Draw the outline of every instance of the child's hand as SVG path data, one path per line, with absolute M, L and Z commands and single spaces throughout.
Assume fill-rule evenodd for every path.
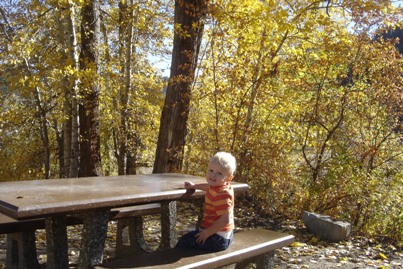
M 184 185 L 185 189 L 193 189 L 193 188 L 195 184 L 191 182 L 186 181 L 185 183 L 184 181 Z
M 205 242 L 210 236 L 209 232 L 206 230 L 202 230 L 202 231 L 195 235 L 196 239 L 196 242 L 200 244 L 204 244 Z

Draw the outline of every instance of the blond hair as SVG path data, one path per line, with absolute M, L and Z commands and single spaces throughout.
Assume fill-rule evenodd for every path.
M 234 173 L 236 168 L 236 160 L 234 156 L 230 153 L 220 151 L 222 152 L 217 152 L 212 158 L 211 156 L 210 162 L 216 162 L 218 163 L 228 171 L 231 176 L 233 176 Z

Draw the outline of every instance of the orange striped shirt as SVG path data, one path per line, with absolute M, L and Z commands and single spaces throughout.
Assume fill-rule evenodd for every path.
M 221 186 L 210 186 L 205 196 L 204 211 L 201 227 L 205 228 L 209 227 L 220 218 L 220 216 L 228 213 L 230 216 L 230 223 L 220 231 L 230 231 L 234 229 L 234 219 L 233 215 L 234 203 L 234 192 L 232 186 L 228 183 L 227 185 Z

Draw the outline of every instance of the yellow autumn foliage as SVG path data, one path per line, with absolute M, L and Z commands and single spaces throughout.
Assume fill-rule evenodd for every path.
M 381 38 L 381 33 L 401 24 L 403 11 L 391 6 L 391 1 L 361 0 L 326 1 L 296 0 L 216 0 L 209 3 L 197 71 L 192 89 L 183 166 L 183 172 L 204 176 L 208 157 L 218 150 L 232 151 L 238 162 L 236 180 L 247 182 L 251 187 L 247 197 L 255 203 L 257 212 L 295 219 L 299 219 L 304 209 L 328 214 L 335 218 L 350 221 L 355 233 L 383 235 L 399 240 L 403 239 L 402 196 L 403 181 L 402 120 L 402 56 L 395 47 L 397 40 Z M 98 49 L 100 65 L 80 71 L 76 57 L 79 52 L 81 0 L 35 1 L 3 1 L 0 6 L 3 12 L 0 21 L 4 27 L 0 35 L 0 181 L 43 178 L 45 171 L 45 153 L 44 132 L 49 136 L 50 174 L 54 179 L 61 174 L 60 158 L 63 151 L 63 132 L 71 103 L 82 101 L 76 93 L 77 87 L 91 86 L 94 80 L 99 84 L 100 122 L 103 170 L 106 175 L 117 174 L 118 139 L 131 136 L 127 145 L 139 165 L 153 165 L 167 78 L 151 62 L 166 58 L 170 54 L 173 32 L 178 30 L 184 38 L 189 34 L 178 25 L 173 25 L 173 1 L 135 1 L 123 14 L 118 1 L 105 1 L 101 7 L 101 35 Z M 131 68 L 128 84 L 123 71 L 129 64 Z M 128 60 L 123 52 L 129 42 L 131 56 Z M 122 28 L 132 26 L 130 41 Z

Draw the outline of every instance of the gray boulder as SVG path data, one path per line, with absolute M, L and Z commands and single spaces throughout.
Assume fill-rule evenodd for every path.
M 333 221 L 330 216 L 312 213 L 305 211 L 303 214 L 302 218 L 305 225 L 309 231 L 319 236 L 320 237 L 329 241 L 336 242 L 342 241 L 349 237 L 351 230 L 351 224 L 347 222 L 341 221 Z

